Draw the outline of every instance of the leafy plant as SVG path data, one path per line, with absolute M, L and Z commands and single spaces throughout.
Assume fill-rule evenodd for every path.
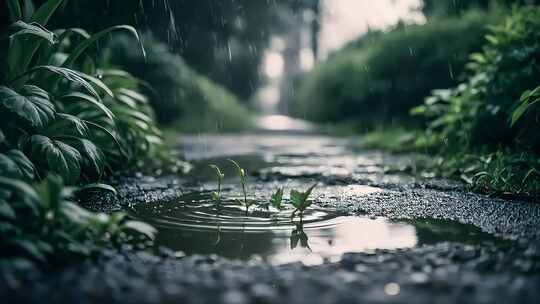
M 540 38 L 540 10 L 537 6 L 517 9 L 499 25 L 491 27 L 482 51 L 471 55 L 468 66 L 469 74 L 466 81 L 453 88 L 433 91 L 432 95 L 426 99 L 423 105 L 413 109 L 412 114 L 425 116 L 430 120 L 426 134 L 439 149 L 442 156 L 455 161 L 445 163 L 445 167 L 452 163 L 456 166 L 452 170 L 457 175 L 475 188 L 490 192 L 538 192 L 538 184 L 534 179 L 540 167 L 537 161 L 540 147 L 540 135 L 537 130 L 540 125 L 539 89 L 530 89 L 537 87 L 540 82 L 540 46 L 537 42 Z
M 221 201 L 221 188 L 224 177 L 224 175 L 221 171 L 219 167 L 217 165 L 211 164 L 210 167 L 214 169 L 216 175 L 218 188 L 217 186 L 217 191 L 212 192 L 212 197 L 218 206 L 219 205 Z
M 283 199 L 283 192 L 284 194 L 283 188 L 278 188 L 271 196 L 270 200 L 270 204 L 275 208 L 279 210 L 281 210 L 283 207 L 282 203 Z
M 520 104 L 512 113 L 511 122 L 511 126 L 514 126 L 528 111 L 532 111 L 534 108 L 538 108 L 538 104 L 540 103 L 540 86 L 539 86 L 533 90 L 528 90 L 523 93 L 520 99 Z
M 233 164 L 238 173 L 242 187 L 243 197 L 243 201 L 237 199 L 236 201 L 241 205 L 243 205 L 246 209 L 246 213 L 252 205 L 256 202 L 252 200 L 248 200 L 247 195 L 247 177 L 245 169 L 242 168 L 239 164 L 239 163 L 231 159 L 228 159 L 229 162 Z
M 41 182 L 33 186 L 26 182 L 1 175 L 0 180 L 0 226 L 2 230 L 0 237 L 0 244 L 3 249 L 0 255 L 0 260 L 25 259 L 31 262 L 40 264 L 49 261 L 65 262 L 65 258 L 72 258 L 76 256 L 89 256 L 98 253 L 106 248 L 112 248 L 114 245 L 139 240 L 142 235 L 146 239 L 153 240 L 155 233 L 155 229 L 145 223 L 127 220 L 126 215 L 122 213 L 116 213 L 111 215 L 92 213 L 80 207 L 70 199 L 75 188 L 65 187 L 60 177 L 53 175 L 49 175 Z
M 9 29 L 4 83 L 0 83 L 0 231 L 0 246 L 4 249 L 0 257 L 12 259 L 23 256 L 34 261 L 42 262 L 77 255 L 87 256 L 126 241 L 133 240 L 135 236 L 127 231 L 136 231 L 151 239 L 156 230 L 141 222 L 130 221 L 121 213 L 110 215 L 91 213 L 71 201 L 74 188 L 63 185 L 85 184 L 77 191 L 102 190 L 116 192 L 111 186 L 100 183 L 101 178 L 114 170 L 141 165 L 151 159 L 168 157 L 145 96 L 139 93 L 141 82 L 127 73 L 98 66 L 92 54 L 97 42 L 113 31 L 126 31 L 139 40 L 136 30 L 129 26 L 114 26 L 92 35 L 81 29 L 71 29 L 52 31 L 46 29 L 47 22 L 63 0 L 48 0 L 35 10 L 23 9 L 21 1 L 7 0 L 13 23 Z M 33 7 L 28 0 L 24 8 Z
M 303 212 L 310 206 L 312 205 L 313 201 L 308 200 L 308 199 L 312 192 L 315 187 L 316 187 L 317 183 L 315 183 L 304 192 L 303 192 L 293 189 L 290 192 L 290 203 L 296 208 L 290 217 L 294 217 L 297 212 L 299 212 L 301 217 L 303 216 Z
M 362 131 L 373 128 L 382 122 L 388 124 L 396 122 L 403 124 L 410 124 L 423 121 L 418 117 L 412 118 L 407 114 L 411 108 L 420 104 L 433 89 L 450 87 L 458 84 L 463 73 L 470 53 L 480 51 L 483 44 L 482 38 L 487 32 L 486 25 L 496 22 L 501 18 L 496 14 L 472 12 L 457 18 L 440 18 L 421 25 L 410 25 L 400 24 L 394 29 L 387 32 L 371 32 L 331 55 L 326 61 L 319 64 L 299 81 L 298 88 L 290 106 L 293 114 L 304 119 L 333 123 L 342 123 L 348 120 L 355 122 L 355 127 Z
M 155 90 L 150 90 L 146 87 L 141 89 L 145 94 L 153 97 L 150 102 L 160 123 L 171 125 L 183 132 L 220 131 L 237 131 L 252 127 L 251 113 L 234 94 L 215 82 L 194 70 L 185 62 L 181 56 L 170 51 L 169 47 L 148 34 L 141 37 L 147 54 L 146 58 L 137 50 L 139 43 L 136 39 L 123 35 L 116 35 L 104 48 L 104 64 L 114 66 L 125 70 L 149 84 Z

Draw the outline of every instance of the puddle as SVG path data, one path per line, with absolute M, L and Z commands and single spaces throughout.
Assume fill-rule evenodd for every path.
M 224 201 L 218 209 L 207 194 L 186 194 L 180 201 L 160 204 L 138 205 L 131 210 L 131 216 L 154 225 L 159 230 L 155 244 L 188 254 L 215 254 L 229 258 L 242 260 L 261 259 L 274 264 L 281 264 L 300 261 L 307 265 L 321 264 L 326 261 L 337 262 L 344 252 L 368 252 L 377 249 L 389 249 L 406 248 L 445 241 L 468 243 L 478 243 L 486 241 L 497 241 L 497 239 L 473 226 L 447 221 L 436 220 L 392 221 L 385 218 L 372 218 L 356 216 L 346 216 L 331 209 L 312 208 L 305 211 L 303 218 L 291 221 L 292 210 L 286 210 L 279 213 L 253 209 L 247 215 L 244 208 Z M 366 189 L 353 189 L 359 191 Z

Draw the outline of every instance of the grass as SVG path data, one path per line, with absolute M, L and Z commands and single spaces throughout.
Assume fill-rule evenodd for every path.
M 440 150 L 444 143 L 438 143 L 421 131 L 408 129 L 403 127 L 394 127 L 386 129 L 381 128 L 361 136 L 358 143 L 361 147 L 371 149 L 378 149 L 395 153 L 401 153 L 416 152 L 414 173 L 420 176 L 430 176 L 450 178 L 464 182 L 471 190 L 497 196 L 515 196 L 530 199 L 538 198 L 540 193 L 540 159 L 533 153 L 529 151 L 517 151 L 506 148 L 499 148 L 492 151 L 480 148 L 476 150 L 464 149 Z

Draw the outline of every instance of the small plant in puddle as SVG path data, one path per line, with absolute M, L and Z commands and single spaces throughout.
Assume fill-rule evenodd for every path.
M 242 168 L 239 164 L 239 163 L 231 159 L 227 160 L 232 163 L 235 167 L 237 170 L 240 180 L 242 187 L 243 195 L 244 199 L 242 203 L 242 201 L 237 199 L 236 201 L 241 205 L 242 205 L 246 208 L 246 212 L 248 211 L 250 206 L 252 206 L 255 202 L 252 200 L 248 200 L 247 197 L 247 177 L 245 169 Z
M 211 164 L 210 167 L 214 169 L 217 178 L 217 182 L 218 186 L 217 191 L 213 191 L 211 194 L 213 199 L 216 203 L 218 205 L 220 204 L 221 200 L 221 187 L 223 182 L 224 176 L 224 175 L 220 169 L 217 165 Z
M 293 212 L 291 216 L 293 219 L 297 212 L 301 213 L 300 214 L 300 217 L 302 217 L 304 212 L 313 202 L 308 200 L 308 199 L 312 192 L 315 187 L 316 187 L 317 183 L 315 183 L 309 188 L 304 192 L 298 191 L 294 189 L 290 191 L 290 203 L 296 208 Z
M 283 188 L 278 188 L 275 193 L 274 193 L 271 195 L 270 204 L 275 208 L 279 210 L 280 210 L 284 207 L 282 206 L 283 196 L 283 192 L 284 194 Z

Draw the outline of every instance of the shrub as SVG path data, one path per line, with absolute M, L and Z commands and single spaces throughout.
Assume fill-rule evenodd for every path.
M 155 40 L 149 34 L 143 38 L 147 55 L 145 59 L 137 49 L 137 41 L 126 36 L 115 38 L 108 46 L 105 52 L 106 62 L 126 70 L 148 83 L 155 91 L 147 93 L 151 98 L 152 105 L 160 122 L 168 124 L 175 122 L 184 131 L 226 130 L 225 131 L 244 129 L 251 125 L 250 116 L 246 108 L 240 104 L 234 95 L 224 88 L 192 70 L 179 55 L 171 53 L 166 45 Z
M 516 11 L 501 24 L 491 28 L 482 52 L 473 54 L 468 65 L 469 73 L 467 80 L 454 88 L 434 91 L 432 95 L 425 100 L 425 104 L 413 110 L 413 114 L 422 114 L 430 119 L 429 131 L 439 136 L 440 140 L 448 141 L 447 147 L 474 147 L 480 145 L 501 146 L 517 146 L 529 150 L 540 151 L 540 135 L 537 131 L 539 127 L 540 108 L 538 107 L 539 89 L 535 89 L 540 83 L 540 8 L 527 7 Z
M 64 186 L 64 182 L 71 185 L 98 181 L 113 170 L 135 165 L 147 160 L 161 157 L 163 150 L 159 132 L 152 118 L 152 112 L 146 103 L 146 98 L 138 92 L 138 81 L 126 72 L 100 69 L 90 54 L 97 41 L 114 31 L 127 31 L 138 39 L 138 33 L 130 26 L 115 26 L 92 35 L 81 29 L 69 29 L 52 32 L 45 28 L 47 22 L 56 9 L 62 4 L 63 0 L 49 0 L 34 12 L 30 9 L 22 11 L 20 0 L 9 0 L 10 15 L 14 21 L 9 30 L 9 40 L 3 53 L 7 54 L 3 81 L 0 85 L 0 233 L 0 264 L 4 265 L 6 260 L 45 262 L 75 254 L 87 256 L 101 249 L 130 239 L 124 231 L 135 230 L 152 238 L 153 229 L 146 224 L 127 220 L 123 214 L 104 215 L 88 212 L 70 201 L 72 189 Z M 96 183 L 82 187 L 115 191 L 111 186 Z
M 369 43 L 363 43 L 362 38 L 356 43 L 351 44 L 342 51 L 335 54 L 326 62 L 319 65 L 302 80 L 292 108 L 295 115 L 318 121 L 360 120 L 367 125 L 395 120 L 409 121 L 407 112 L 434 89 L 440 87 L 447 87 L 456 84 L 471 52 L 480 50 L 486 24 L 497 17 L 474 12 L 459 19 L 451 19 L 435 20 L 424 25 L 400 26 L 388 33 L 368 35 Z
M 0 242 L 2 249 L 0 256 L 0 266 L 13 267 L 28 265 L 32 263 L 44 264 L 45 262 L 54 263 L 65 263 L 67 259 L 90 256 L 98 253 L 104 249 L 125 243 L 153 238 L 155 231 L 151 226 L 140 222 L 126 220 L 126 215 L 122 213 L 117 213 L 110 215 L 89 212 L 70 200 L 73 189 L 65 187 L 60 177 L 52 175 L 46 178 L 40 183 L 33 186 L 23 181 L 6 177 L 0 175 Z
M 540 149 L 540 135 L 538 131 L 540 124 L 540 43 L 540 7 L 526 7 L 519 9 L 515 9 L 512 15 L 499 25 L 491 27 L 482 52 L 471 55 L 468 66 L 469 74 L 465 81 L 454 88 L 434 91 L 432 95 L 426 99 L 424 105 L 415 108 L 411 113 L 427 117 L 430 121 L 425 137 L 434 138 L 434 142 L 446 159 L 445 166 L 450 167 L 465 180 L 471 183 L 477 188 L 490 191 L 539 193 L 540 164 L 538 160 L 538 153 Z

